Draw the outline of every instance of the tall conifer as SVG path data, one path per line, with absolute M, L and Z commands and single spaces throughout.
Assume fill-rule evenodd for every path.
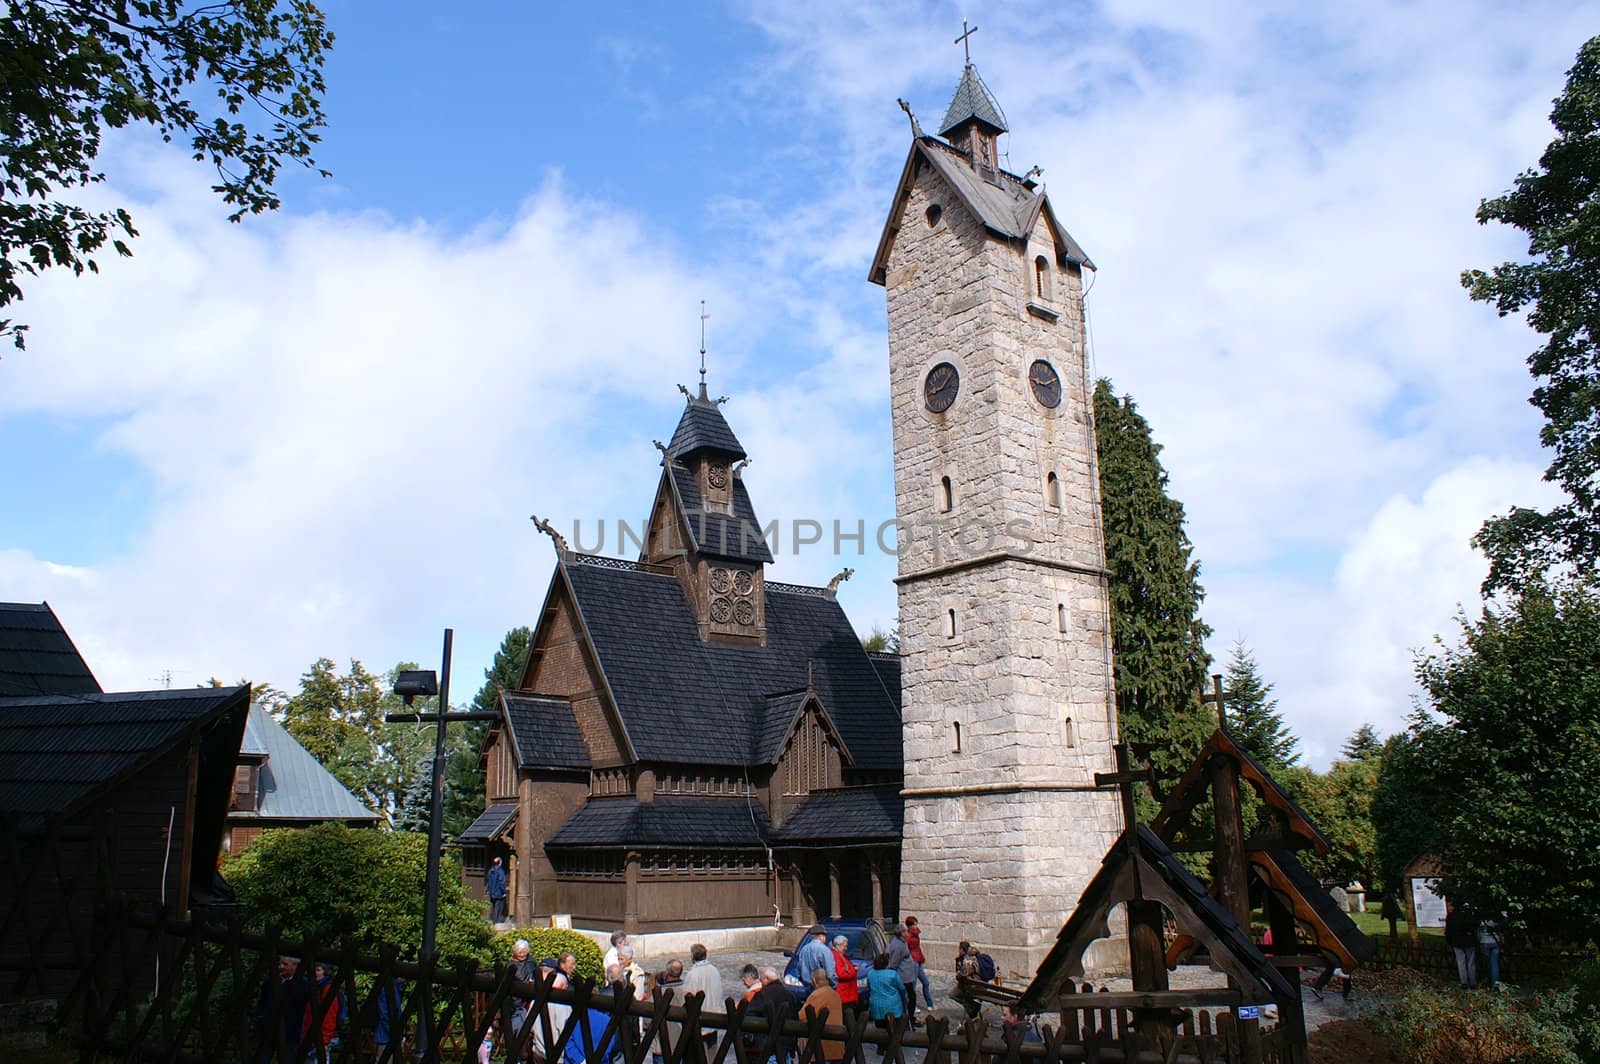
M 1168 778 L 1184 770 L 1213 729 L 1213 719 L 1198 700 L 1211 660 L 1203 645 L 1211 630 L 1197 616 L 1203 592 L 1198 580 L 1199 567 L 1183 527 L 1184 506 L 1167 493 L 1168 480 L 1149 426 L 1128 395 L 1118 400 L 1108 379 L 1096 383 L 1094 405 L 1107 563 L 1109 571 L 1117 705 L 1122 738 L 1130 742 L 1150 744 L 1157 771 Z
M 1298 739 L 1289 731 L 1277 709 L 1277 700 L 1269 698 L 1274 686 L 1264 681 L 1250 650 L 1242 641 L 1236 641 L 1225 671 L 1225 685 L 1230 729 L 1254 758 L 1270 771 L 1295 764 L 1298 760 Z

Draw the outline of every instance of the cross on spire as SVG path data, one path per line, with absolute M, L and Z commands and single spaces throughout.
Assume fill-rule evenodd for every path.
M 961 44 L 964 48 L 965 64 L 971 66 L 970 55 L 970 48 L 969 39 L 972 34 L 976 32 L 979 27 L 974 25 L 969 28 L 967 20 L 963 19 L 963 33 L 955 39 L 953 43 Z

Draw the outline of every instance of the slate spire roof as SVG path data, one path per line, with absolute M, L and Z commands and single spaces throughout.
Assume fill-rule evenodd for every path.
M 736 460 L 746 457 L 746 453 L 721 414 L 719 402 L 707 398 L 702 386 L 700 395 L 690 399 L 668 446 L 668 450 L 673 459 L 682 459 L 700 450 L 715 451 Z
M 996 133 L 1008 132 L 1008 127 L 1002 111 L 970 61 L 965 67 L 960 81 L 939 130 L 939 135 L 944 136 L 968 121 L 978 121 Z

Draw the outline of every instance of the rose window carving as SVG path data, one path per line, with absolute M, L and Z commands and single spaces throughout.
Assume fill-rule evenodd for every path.
M 734 609 L 732 601 L 725 597 L 718 597 L 712 600 L 710 611 L 711 621 L 720 624 L 726 624 L 733 618 Z
M 737 594 L 741 596 L 747 596 L 752 593 L 754 585 L 753 573 L 741 570 L 734 575 L 734 587 Z
M 751 600 L 743 598 L 737 601 L 734 608 L 736 621 L 741 625 L 751 625 L 755 619 L 755 606 Z
M 726 594 L 732 585 L 733 579 L 729 570 L 724 568 L 713 568 L 710 573 L 710 585 L 713 592 L 719 595 Z
M 726 487 L 728 481 L 729 469 L 727 465 L 716 463 L 708 465 L 707 474 L 708 482 L 710 486 L 718 489 Z

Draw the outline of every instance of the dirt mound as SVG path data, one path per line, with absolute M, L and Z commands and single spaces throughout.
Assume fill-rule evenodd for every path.
M 1405 1059 L 1391 1043 L 1377 1034 L 1362 1019 L 1343 1019 L 1322 1025 L 1311 1033 L 1309 1039 L 1309 1064 L 1405 1064 Z

